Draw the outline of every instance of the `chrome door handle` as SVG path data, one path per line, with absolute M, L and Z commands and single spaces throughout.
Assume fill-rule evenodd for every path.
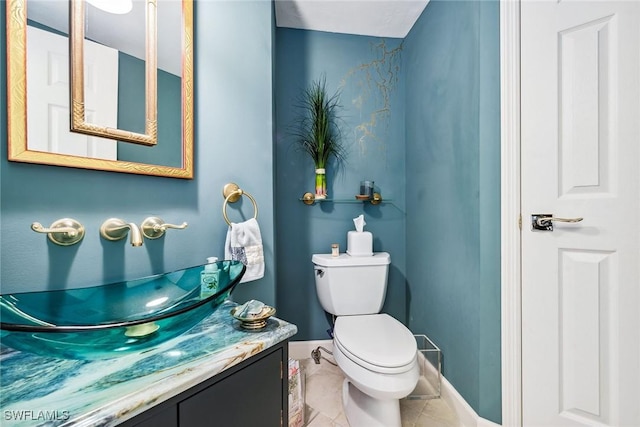
M 549 231 L 553 231 L 553 222 L 557 222 L 574 223 L 582 221 L 583 219 L 582 217 L 570 218 L 564 218 L 554 217 L 553 214 L 531 214 L 531 229 L 534 230 Z

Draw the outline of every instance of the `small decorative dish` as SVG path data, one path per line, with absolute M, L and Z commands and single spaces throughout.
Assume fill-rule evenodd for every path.
M 235 314 L 240 307 L 234 307 L 230 312 L 233 317 L 240 322 L 240 326 L 245 329 L 253 330 L 260 329 L 266 326 L 268 319 L 276 313 L 275 308 L 265 305 L 261 313 L 253 316 L 245 317 L 240 317 Z
M 369 200 L 370 198 L 370 196 L 368 195 L 363 195 L 360 194 L 355 196 L 355 198 L 358 200 Z

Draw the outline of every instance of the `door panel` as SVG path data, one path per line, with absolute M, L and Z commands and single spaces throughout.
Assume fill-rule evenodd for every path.
M 607 379 L 611 377 L 612 370 L 610 353 L 611 349 L 611 318 L 614 314 L 610 306 L 617 263 L 616 252 L 598 251 L 570 250 L 560 249 L 558 291 L 559 303 L 559 366 L 560 414 L 565 417 L 583 418 L 608 424 L 611 405 Z
M 554 231 L 533 231 L 526 227 L 522 230 L 522 355 L 523 425 L 528 426 L 636 426 L 640 425 L 640 264 L 640 34 L 640 1 L 526 1 L 521 2 L 521 92 L 522 214 L 525 225 L 530 215 L 552 213 L 557 217 L 584 217 L 584 221 L 572 224 L 554 223 Z
M 609 75 L 616 66 L 610 40 L 612 33 L 616 33 L 616 20 L 610 16 L 560 31 L 558 35 L 559 63 L 559 116 L 560 122 L 559 153 L 559 196 L 583 195 L 587 193 L 608 193 L 611 173 L 610 160 L 610 107 L 614 95 L 608 82 Z

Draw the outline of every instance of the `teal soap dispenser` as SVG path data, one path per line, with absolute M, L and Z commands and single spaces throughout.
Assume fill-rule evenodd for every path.
M 220 274 L 217 263 L 218 257 L 207 257 L 207 263 L 201 273 L 201 298 L 206 298 L 216 293 L 218 289 Z

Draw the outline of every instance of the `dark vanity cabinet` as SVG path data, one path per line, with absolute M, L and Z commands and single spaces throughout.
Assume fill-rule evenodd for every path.
M 208 427 L 215 426 L 234 427 L 257 426 L 278 427 L 288 425 L 288 341 L 284 341 L 257 354 L 235 366 L 228 369 L 213 377 L 125 422 L 122 426 L 153 427 Z

